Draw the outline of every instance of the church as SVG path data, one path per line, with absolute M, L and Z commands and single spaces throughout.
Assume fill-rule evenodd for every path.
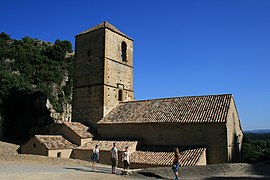
M 123 33 L 108 22 L 103 22 L 75 36 L 75 58 L 72 112 L 72 122 L 49 126 L 51 136 L 36 135 L 22 146 L 22 153 L 38 153 L 37 144 L 43 144 L 45 150 L 42 155 L 49 155 L 49 151 L 56 150 L 53 156 L 89 160 L 95 144 L 99 144 L 101 152 L 101 163 L 109 164 L 109 151 L 113 142 L 116 142 L 121 153 L 125 146 L 129 146 L 131 153 L 131 168 L 137 168 L 159 166 L 170 166 L 173 158 L 173 147 L 178 147 L 181 152 L 180 162 L 181 166 L 202 165 L 242 161 L 242 144 L 243 134 L 235 102 L 232 94 L 225 94 L 153 99 L 136 101 L 134 97 L 133 78 L 133 39 Z M 61 148 L 57 148 L 52 138 L 61 142 Z M 65 149 L 65 143 L 69 150 L 61 154 L 61 149 Z

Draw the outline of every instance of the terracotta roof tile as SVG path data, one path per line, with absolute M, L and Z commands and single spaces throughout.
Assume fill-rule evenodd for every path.
M 159 99 L 139 101 L 125 102 L 119 103 L 108 115 L 98 122 L 98 124 L 106 124 L 129 123 L 170 123 L 206 123 L 219 122 L 226 123 L 227 115 L 231 100 L 233 98 L 231 94 L 225 94 L 223 95 L 194 96 Z
M 163 166 L 170 166 L 172 163 L 174 157 L 174 153 L 172 152 L 161 152 L 141 151 L 136 151 L 131 154 L 131 160 L 130 158 L 131 163 L 145 164 Z M 205 152 L 206 150 L 206 148 L 197 148 L 199 149 L 194 149 L 182 151 L 180 153 L 180 165 L 183 166 L 191 166 L 196 165 L 201 156 L 204 150 Z
M 77 35 L 77 36 L 80 35 L 88 33 L 102 28 L 107 28 L 121 35 L 126 37 L 131 40 L 133 39 L 129 37 L 123 33 L 114 26 L 108 22 L 106 21 L 103 22 L 91 28 L 84 31 Z
M 62 123 L 69 128 L 75 133 L 82 138 L 91 138 L 94 136 L 89 132 L 88 131 L 89 127 L 86 126 L 78 122 L 64 122 L 66 123 Z
M 77 146 L 73 144 L 64 138 L 60 135 L 35 135 L 34 139 L 35 138 L 48 149 L 50 150 L 61 149 L 71 149 L 76 147 Z
M 97 140 L 93 140 L 89 142 L 84 144 L 76 149 L 93 149 L 97 143 L 98 145 L 99 143 L 99 149 L 102 151 L 110 151 L 114 142 L 116 142 L 116 146 L 119 150 L 120 151 L 124 150 L 124 149 L 126 146 L 131 147 L 136 147 L 137 145 L 137 141 L 109 141 Z

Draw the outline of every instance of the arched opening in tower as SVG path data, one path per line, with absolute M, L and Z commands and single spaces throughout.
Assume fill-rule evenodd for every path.
M 127 61 L 127 45 L 123 40 L 121 44 L 122 56 L 121 54 L 122 58 L 122 61 Z

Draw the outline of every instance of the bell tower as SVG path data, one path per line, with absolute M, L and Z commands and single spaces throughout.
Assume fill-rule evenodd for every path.
M 72 111 L 72 121 L 77 121 L 85 124 L 96 130 L 96 123 L 101 119 L 117 105 L 121 101 L 131 101 L 134 99 L 133 84 L 133 40 L 124 34 L 112 25 L 107 22 L 104 22 L 87 30 L 75 36 L 75 65 L 73 94 Z

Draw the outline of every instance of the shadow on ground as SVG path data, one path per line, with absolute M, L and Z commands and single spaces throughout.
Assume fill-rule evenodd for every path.
M 87 172 L 100 173 L 108 174 L 112 174 L 111 171 L 111 169 L 106 167 L 98 167 L 94 170 L 91 169 L 93 168 L 89 168 L 73 167 L 64 167 L 64 169 L 74 170 L 83 172 Z M 118 170 L 117 169 L 117 174 L 121 174 L 122 173 Z
M 233 179 L 237 180 L 260 179 L 270 179 L 270 162 L 268 161 L 254 164 L 240 163 L 231 163 L 219 164 L 203 166 L 198 166 L 182 167 L 179 169 L 179 173 L 180 179 L 203 179 L 208 180 L 206 179 L 212 180 Z M 172 179 L 174 176 L 172 171 L 170 167 L 160 167 L 156 168 L 149 168 L 138 171 L 137 175 L 156 178 L 157 179 Z
M 138 174 L 148 177 L 152 177 L 158 179 L 168 179 L 161 176 L 154 173 L 148 172 L 139 172 Z
M 216 177 L 204 178 L 204 180 L 225 180 L 229 179 L 236 180 L 269 180 L 270 178 L 270 176 L 260 177 L 233 177 L 229 176 L 231 177 Z

